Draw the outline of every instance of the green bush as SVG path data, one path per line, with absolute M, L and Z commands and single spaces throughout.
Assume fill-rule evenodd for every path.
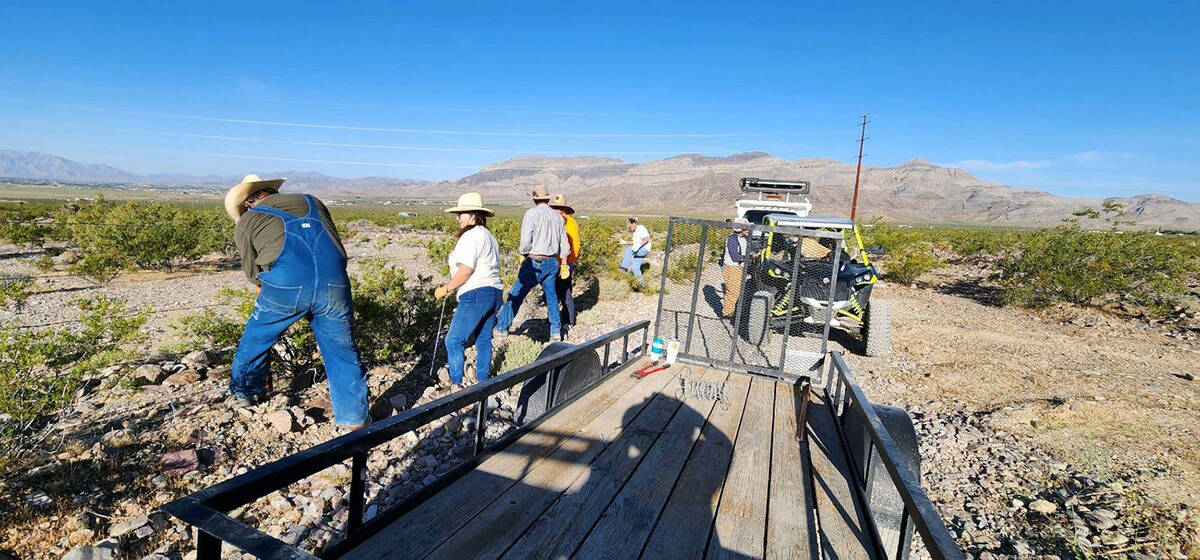
M 118 204 L 99 198 L 65 214 L 63 229 L 67 238 L 80 248 L 84 256 L 72 269 L 73 273 L 101 282 L 111 280 L 120 269 L 130 267 L 146 269 L 171 269 L 193 262 L 201 256 L 217 251 L 229 253 L 232 247 L 233 228 L 218 210 L 196 210 L 155 202 Z
M 690 252 L 672 257 L 667 274 L 669 279 L 675 282 L 689 284 L 694 281 L 695 275 L 699 260 L 695 252 Z
M 48 254 L 43 254 L 34 261 L 34 266 L 40 271 L 44 273 L 53 270 L 55 264 L 52 257 Z
M 149 309 L 130 315 L 121 302 L 101 296 L 76 302 L 80 312 L 80 326 L 79 330 L 63 329 L 22 329 L 10 325 L 0 327 L 0 436 L 0 456 L 7 458 L 21 451 L 27 437 L 41 419 L 62 409 L 72 402 L 84 378 L 95 374 L 101 369 L 129 357 L 126 346 L 141 339 L 140 329 L 147 319 Z
M 417 353 L 433 336 L 441 304 L 433 298 L 431 280 L 424 276 L 411 281 L 404 271 L 389 264 L 384 259 L 365 259 L 360 262 L 360 274 L 351 277 L 354 304 L 355 338 L 363 365 L 368 368 L 395 362 Z M 195 346 L 218 347 L 236 346 L 252 310 L 257 293 L 251 289 L 237 290 L 225 289 L 217 293 L 218 303 L 234 305 L 235 317 L 231 318 L 209 311 L 179 319 L 174 326 L 183 343 Z M 293 375 L 309 371 L 321 364 L 315 338 L 307 322 L 302 320 L 291 326 L 280 340 L 281 344 L 273 351 L 281 368 Z M 447 303 L 446 318 L 452 314 L 454 302 L 451 298 Z
M 505 373 L 534 362 L 539 356 L 543 349 L 544 345 L 527 337 L 521 336 L 510 336 L 505 345 L 498 350 L 493 357 L 491 371 L 493 375 Z
M 381 259 L 361 261 L 361 274 L 352 278 L 352 285 L 355 309 L 356 337 L 364 362 L 368 367 L 389 363 L 417 353 L 432 336 L 442 304 L 432 297 L 433 284 L 429 277 L 419 277 L 414 281 L 408 278 L 404 270 L 394 267 Z M 445 316 L 448 322 L 456 301 L 451 297 L 446 299 Z
M 1061 301 L 1081 305 L 1132 304 L 1156 315 L 1166 314 L 1180 301 L 1187 289 L 1186 279 L 1197 276 L 1198 256 L 1185 244 L 1162 239 L 1149 232 L 1085 231 L 1076 223 L 1038 231 L 1009 252 L 998 264 L 998 278 L 1008 303 L 1038 307 Z
M 181 348 L 190 349 L 199 347 L 206 348 L 221 348 L 236 346 L 244 327 L 244 323 L 239 323 L 227 317 L 208 309 L 197 315 L 190 315 L 181 317 L 172 324 L 172 329 L 179 333 Z
M 31 244 L 37 246 L 42 246 L 46 240 L 52 238 L 57 232 L 57 226 L 49 217 L 46 212 L 25 208 L 0 213 L 0 238 L 17 245 Z
M 915 282 L 922 274 L 946 265 L 934 254 L 932 244 L 925 242 L 917 242 L 899 247 L 888 253 L 884 261 L 884 280 L 907 284 Z
M 33 284 L 32 279 L 28 276 L 24 274 L 13 274 L 0 271 L 0 307 L 12 306 L 18 308 L 22 307 L 30 296 L 29 291 Z
M 448 258 L 453 250 L 458 238 L 446 236 L 437 236 L 429 239 L 425 244 L 427 257 L 431 265 L 435 267 L 444 275 L 449 275 Z

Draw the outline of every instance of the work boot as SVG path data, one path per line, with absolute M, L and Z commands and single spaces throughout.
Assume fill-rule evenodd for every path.
M 258 404 L 257 399 L 241 396 L 231 395 L 227 398 L 226 403 L 227 407 L 231 409 L 249 407 Z

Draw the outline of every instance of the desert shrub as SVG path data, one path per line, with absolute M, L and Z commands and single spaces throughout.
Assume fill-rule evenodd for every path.
M 688 252 L 674 257 L 670 261 L 667 275 L 670 280 L 680 283 L 691 283 L 694 279 L 699 260 L 698 256 L 693 252 Z
M 509 372 L 520 367 L 533 363 L 538 358 L 544 347 L 541 343 L 527 337 L 519 336 L 510 336 L 506 344 L 495 353 L 491 369 L 492 375 Z
M 380 235 L 374 240 L 373 245 L 376 250 L 382 250 L 391 244 L 391 239 L 386 235 Z
M 355 337 L 362 361 L 367 368 L 396 361 L 415 354 L 432 337 L 441 304 L 432 297 L 432 286 L 429 277 L 419 277 L 414 281 L 408 278 L 405 272 L 380 259 L 364 259 L 360 264 L 360 274 L 350 277 L 354 301 Z M 234 318 L 226 317 L 211 311 L 179 319 L 174 326 L 178 335 L 186 343 L 208 347 L 236 346 L 253 308 L 256 292 L 250 289 L 239 290 L 223 289 L 217 295 L 218 303 L 234 305 Z M 312 371 L 321 364 L 317 344 L 307 321 L 301 320 L 289 327 L 273 351 L 281 368 L 292 374 Z M 451 299 L 446 312 L 448 318 L 452 312 L 454 303 Z
M 884 279 L 899 283 L 911 283 L 916 281 L 922 274 L 945 265 L 934 253 L 932 244 L 927 242 L 913 242 L 913 243 L 901 246 L 892 251 L 888 252 L 884 260 Z
M 78 261 L 69 267 L 69 271 L 73 274 L 100 284 L 104 284 L 114 279 L 127 262 L 125 258 L 113 253 L 105 251 L 86 254 Z
M 628 278 L 620 277 L 616 277 L 612 275 L 603 275 L 597 278 L 598 286 L 598 298 L 602 300 L 618 300 L 627 299 L 632 292 L 631 284 Z
M 1040 230 L 1027 237 L 999 261 L 997 278 L 1003 288 L 1006 302 L 1037 308 L 1060 301 L 1083 305 L 1131 304 L 1158 316 L 1170 311 L 1187 291 L 1187 279 L 1197 276 L 1198 258 L 1186 244 L 1163 239 L 1149 232 L 1127 231 L 1085 231 L 1076 223 Z
M 11 275 L 0 272 L 0 307 L 6 307 L 10 306 L 19 308 L 23 306 L 29 297 L 29 290 L 32 285 L 32 281 L 27 275 Z
M 189 315 L 178 318 L 171 326 L 180 338 L 180 346 L 185 349 L 202 348 L 224 348 L 236 345 L 241 335 L 244 325 L 235 321 L 228 317 L 208 309 L 197 315 Z
M 79 247 L 85 256 L 71 269 L 75 273 L 102 282 L 111 279 L 120 268 L 170 269 L 189 263 L 206 254 L 218 251 L 230 252 L 233 229 L 217 210 L 195 210 L 155 202 L 118 204 L 99 198 L 65 214 L 63 228 L 68 239 Z
M 55 264 L 52 257 L 48 254 L 44 254 L 35 259 L 33 265 L 40 271 L 44 273 L 52 270 Z
M 368 219 L 373 223 L 383 226 L 401 225 L 408 229 L 423 231 L 450 233 L 457 231 L 457 226 L 451 216 L 444 213 L 424 214 L 413 217 L 404 217 L 392 215 L 386 216 L 373 216 Z
M 458 239 L 450 236 L 437 236 L 429 239 L 425 244 L 427 257 L 431 265 L 435 266 L 444 275 L 449 275 L 448 259 Z
M 619 244 L 617 237 L 624 229 L 625 220 L 598 218 L 580 222 L 580 253 L 575 272 L 578 278 L 591 278 L 598 277 L 606 271 L 616 271 L 623 247 Z
M 42 246 L 46 240 L 53 237 L 57 231 L 57 227 L 53 220 L 45 212 L 26 208 L 21 208 L 0 213 L 0 238 L 17 245 L 31 244 L 37 246 Z
M 431 327 L 436 327 L 441 304 L 432 297 L 433 284 L 429 277 L 419 277 L 414 280 L 408 278 L 404 270 L 395 267 L 380 259 L 362 261 L 361 274 L 351 279 L 355 305 L 356 337 L 364 363 L 370 366 L 387 363 L 415 354 L 433 334 Z M 448 297 L 445 311 L 447 319 L 453 313 L 454 299 Z
M 121 301 L 102 297 L 76 301 L 80 311 L 80 326 L 77 330 L 65 329 L 22 329 L 11 326 L 0 326 L 0 436 L 0 456 L 7 457 L 20 452 L 26 439 L 39 420 L 62 409 L 71 403 L 84 378 L 96 374 L 98 370 L 128 357 L 126 346 L 141 339 L 140 327 L 147 321 L 149 309 L 129 315 Z

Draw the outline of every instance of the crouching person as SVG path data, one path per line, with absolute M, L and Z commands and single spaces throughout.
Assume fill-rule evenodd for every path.
M 458 226 L 458 240 L 448 260 L 451 277 L 450 282 L 435 289 L 435 297 L 440 299 L 455 291 L 458 303 L 445 339 L 450 381 L 462 387 L 465 367 L 465 348 L 473 342 L 477 349 L 476 379 L 481 382 L 488 379 L 492 352 L 492 337 L 502 303 L 503 284 L 499 274 L 499 252 L 497 240 L 486 227 L 487 217 L 494 215 L 492 211 L 484 207 L 479 193 L 466 193 L 459 198 L 457 205 L 445 211 L 455 214 Z
M 318 199 L 306 194 L 279 194 L 278 189 L 285 179 L 264 180 L 251 173 L 227 193 L 224 203 L 226 210 L 235 221 L 235 241 L 248 279 L 259 287 L 259 292 L 233 360 L 230 390 L 236 405 L 249 405 L 266 398 L 270 350 L 289 326 L 302 317 L 308 318 L 326 368 L 335 423 L 350 428 L 362 427 L 369 423 L 366 380 L 353 337 L 353 309 L 345 252 L 327 208 Z

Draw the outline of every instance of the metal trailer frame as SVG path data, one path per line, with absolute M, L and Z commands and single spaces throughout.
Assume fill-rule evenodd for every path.
M 739 373 L 750 373 L 796 384 L 810 378 L 821 384 L 822 367 L 828 347 L 832 313 L 828 313 L 823 321 L 819 351 L 812 354 L 813 362 L 808 369 L 797 371 L 788 368 L 788 342 L 791 336 L 793 310 L 797 298 L 800 263 L 802 259 L 794 255 L 790 277 L 792 289 L 788 290 L 788 312 L 784 322 L 782 343 L 777 368 L 735 361 L 735 354 L 738 344 L 736 322 L 741 320 L 747 295 L 745 288 L 748 281 L 743 275 L 742 295 L 734 308 L 735 334 L 727 360 L 691 353 L 702 274 L 705 266 L 704 251 L 707 246 L 710 230 L 727 231 L 733 229 L 743 229 L 763 235 L 776 234 L 788 236 L 829 239 L 834 240 L 835 244 L 828 282 L 829 288 L 825 301 L 833 301 L 836 290 L 837 275 L 845 239 L 840 232 L 784 226 L 771 226 L 755 224 L 731 224 L 727 222 L 679 217 L 671 217 L 668 226 L 666 246 L 664 250 L 658 300 L 655 315 L 654 338 L 660 338 L 664 297 L 667 292 L 667 275 L 678 225 L 687 225 L 701 227 L 699 246 L 700 253 L 693 281 L 687 329 L 678 357 L 679 361 L 696 365 L 709 366 Z M 766 329 L 771 329 L 769 317 Z
M 339 557 L 435 493 L 473 469 L 487 454 L 503 449 L 555 411 L 583 395 L 646 351 L 649 321 L 643 320 L 582 343 L 568 350 L 545 356 L 525 366 L 303 451 L 283 458 L 226 481 L 199 491 L 162 506 L 165 511 L 196 528 L 197 560 L 219 560 L 223 543 L 228 543 L 258 558 L 308 560 Z M 366 455 L 373 448 L 404 435 L 469 405 L 476 405 L 475 442 L 473 456 L 409 497 L 369 520 L 364 520 Z M 231 511 L 348 459 L 352 462 L 348 495 L 349 513 L 345 537 L 316 556 L 264 533 L 228 515 Z M 556 401 L 554 391 L 550 392 L 547 413 L 511 431 L 488 446 L 484 442 L 489 397 L 540 375 L 555 376 L 575 359 L 603 348 L 603 375 L 590 386 L 569 398 Z M 610 362 L 612 344 L 620 340 L 620 360 Z M 641 344 L 631 347 L 629 338 L 640 332 Z
M 571 398 L 553 402 L 545 415 L 521 426 L 490 445 L 482 446 L 482 432 L 476 432 L 476 455 L 396 505 L 363 522 L 366 453 L 374 447 L 401 436 L 471 404 L 477 405 L 476 430 L 487 424 L 478 420 L 486 415 L 487 397 L 541 375 L 553 375 L 586 353 L 605 348 L 604 374 L 593 386 L 615 375 L 634 358 L 646 354 L 648 321 L 642 321 L 546 357 L 524 367 L 291 456 L 279 460 L 165 505 L 162 509 L 196 528 L 197 560 L 219 560 L 223 543 L 229 543 L 256 557 L 267 559 L 295 559 L 338 558 L 474 468 L 486 454 L 503 449 L 552 413 L 588 392 L 584 390 Z M 865 425 L 868 438 L 867 454 L 851 458 L 857 500 L 870 505 L 873 483 L 885 475 L 902 499 L 900 538 L 895 549 L 884 549 L 873 511 L 866 509 L 874 553 L 881 558 L 907 559 L 911 535 L 918 534 L 932 559 L 958 560 L 964 557 L 919 483 L 919 476 L 910 470 L 891 434 L 862 390 L 840 352 L 828 354 L 828 383 L 823 387 L 841 439 L 847 418 L 854 417 Z M 345 537 L 316 556 L 263 533 L 230 516 L 226 513 L 348 459 L 354 464 L 349 489 L 349 515 Z M 621 361 L 608 362 L 612 343 L 622 340 Z M 629 337 L 641 331 L 642 344 L 630 348 Z M 814 386 L 804 382 L 806 392 Z

